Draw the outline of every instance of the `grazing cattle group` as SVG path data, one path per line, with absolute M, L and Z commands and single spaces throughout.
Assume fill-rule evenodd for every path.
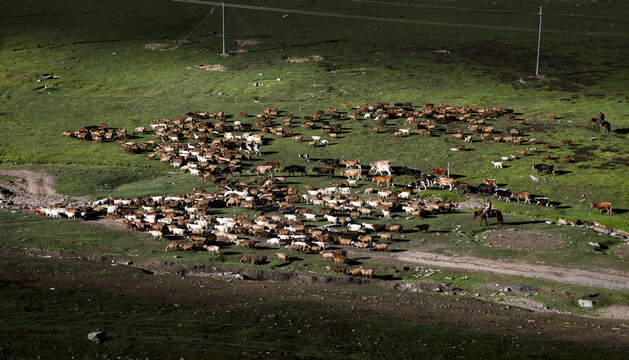
M 215 193 L 196 188 L 194 193 L 129 199 L 115 199 L 110 197 L 82 207 L 31 207 L 33 212 L 52 217 L 84 218 L 101 215 L 109 216 L 130 229 L 146 232 L 155 238 L 173 240 L 166 245 L 165 251 L 206 251 L 218 255 L 226 244 L 254 250 L 260 246 L 283 247 L 291 251 L 319 253 L 335 262 L 330 271 L 372 278 L 373 270 L 347 267 L 352 264 L 346 253 L 325 251 L 328 247 L 355 248 L 360 250 L 387 251 L 395 233 L 402 231 L 402 224 L 389 223 L 388 219 L 397 216 L 417 219 L 455 210 L 457 203 L 417 198 L 412 196 L 433 187 L 467 193 L 478 193 L 508 201 L 515 200 L 547 207 L 552 204 L 548 197 L 532 195 L 529 191 L 514 192 L 499 188 L 497 179 L 485 179 L 477 186 L 458 180 L 456 175 L 450 175 L 450 168 L 432 168 L 429 174 L 417 169 L 391 165 L 397 160 L 376 160 L 369 162 L 359 158 L 311 158 L 310 154 L 300 153 L 296 159 L 305 165 L 290 164 L 280 167 L 280 162 L 263 160 L 262 148 L 271 141 L 268 134 L 316 147 L 328 145 L 344 133 L 343 120 L 373 120 L 382 128 L 395 119 L 404 119 L 409 126 L 421 135 L 431 136 L 443 131 L 442 124 L 463 120 L 472 136 L 460 131 L 454 133 L 455 138 L 473 144 L 477 135 L 483 140 L 530 145 L 519 152 L 522 157 L 533 156 L 538 150 L 536 138 L 523 138 L 522 129 L 510 128 L 508 136 L 499 136 L 494 126 L 488 126 L 486 121 L 504 115 L 515 120 L 511 111 L 499 108 L 452 107 L 444 105 L 425 104 L 421 110 L 410 105 L 380 103 L 355 107 L 353 113 L 330 107 L 331 121 L 323 120 L 324 110 L 303 118 L 302 127 L 309 130 L 322 130 L 321 134 L 304 139 L 304 135 L 293 133 L 293 114 L 282 115 L 281 126 L 277 124 L 280 111 L 271 107 L 256 115 L 254 126 L 237 119 L 232 121 L 222 112 L 192 112 L 175 119 L 153 119 L 149 128 L 135 128 L 135 134 L 152 135 L 154 139 L 142 142 L 128 141 L 137 138 L 131 132 L 102 125 L 89 126 L 76 131 L 63 131 L 64 135 L 80 139 L 99 141 L 118 141 L 127 153 L 147 153 L 149 158 L 160 161 L 216 184 L 218 189 Z M 284 184 L 285 176 L 307 176 L 328 177 L 332 186 L 320 188 L 304 183 L 305 191 Z M 210 209 L 235 207 L 258 211 L 262 214 L 251 219 L 249 215 L 237 214 L 232 217 L 219 217 Z M 413 180 L 397 194 L 393 176 L 410 176 Z M 555 174 L 554 164 L 540 163 L 531 166 L 539 174 Z M 241 257 L 242 262 L 260 265 L 269 262 L 263 255 Z M 597 202 L 590 205 L 596 211 L 612 213 L 611 203 Z M 494 168 L 502 169 L 504 164 L 517 158 L 511 154 L 491 163 Z M 411 129 L 401 127 L 393 135 L 401 137 L 411 136 Z M 289 254 L 276 252 L 278 259 L 284 263 L 290 260 Z M 417 231 L 429 231 L 428 223 L 416 226 Z M 337 167 L 345 182 L 335 181 Z M 450 148 L 459 152 L 467 149 L 462 144 Z M 374 218 L 384 219 L 385 223 L 367 223 Z M 495 212 L 490 214 L 501 223 L 503 217 Z M 305 167 L 311 162 L 319 162 L 322 166 Z M 572 145 L 572 140 L 564 139 L 562 145 Z M 357 189 L 360 180 L 366 186 L 375 186 Z M 316 221 L 328 222 L 322 226 L 313 225 Z M 250 178 L 246 181 L 241 179 L 246 173 Z M 245 118 L 250 117 L 245 113 L 238 113 Z

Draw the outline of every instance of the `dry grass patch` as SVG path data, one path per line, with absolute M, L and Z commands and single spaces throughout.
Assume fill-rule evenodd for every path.
M 236 42 L 236 43 L 239 47 L 252 46 L 258 45 L 260 43 L 259 40 L 255 39 L 239 39 L 234 41 Z
M 222 72 L 227 70 L 228 69 L 224 66 L 219 64 L 212 65 L 208 64 L 204 64 L 202 65 L 198 65 L 194 68 L 197 68 L 206 71 L 218 71 Z M 192 67 L 186 67 L 186 69 L 192 69 Z
M 167 44 L 153 43 L 149 43 L 151 44 L 146 44 L 145 47 L 147 49 L 155 51 L 159 51 L 174 50 L 176 47 L 172 45 Z
M 290 57 L 284 58 L 279 62 L 298 63 L 304 63 L 314 61 L 320 61 L 324 58 L 318 55 L 311 55 L 313 56 L 305 57 Z

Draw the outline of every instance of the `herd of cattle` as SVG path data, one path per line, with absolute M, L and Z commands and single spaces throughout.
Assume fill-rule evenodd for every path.
M 220 191 L 210 192 L 199 189 L 193 194 L 125 199 L 108 198 L 83 207 L 32 207 L 33 212 L 54 217 L 65 216 L 69 218 L 86 217 L 102 214 L 115 219 L 130 229 L 148 232 L 156 238 L 185 237 L 188 241 L 176 240 L 168 244 L 165 250 L 195 250 L 204 248 L 212 253 L 219 253 L 224 241 L 232 242 L 238 246 L 255 247 L 259 242 L 278 247 L 284 245 L 290 250 L 318 252 L 338 263 L 329 270 L 346 272 L 345 265 L 347 259 L 342 251 L 335 253 L 324 251 L 331 246 L 353 246 L 359 249 L 386 250 L 394 232 L 403 230 L 401 224 L 390 223 L 392 213 L 406 213 L 402 216 L 419 218 L 442 212 L 449 212 L 457 208 L 455 203 L 414 199 L 410 196 L 432 186 L 468 193 L 479 193 L 507 201 L 516 200 L 546 206 L 552 204 L 548 198 L 499 188 L 496 179 L 486 179 L 477 186 L 452 178 L 447 168 L 433 168 L 429 174 L 409 167 L 393 166 L 390 160 L 373 161 L 363 170 L 361 159 L 311 158 L 309 154 L 299 154 L 300 164 L 290 164 L 281 169 L 279 161 L 269 161 L 256 165 L 262 155 L 261 148 L 271 140 L 266 134 L 288 137 L 311 146 L 326 146 L 330 141 L 314 135 L 309 139 L 293 133 L 293 115 L 279 112 L 276 108 L 268 108 L 255 116 L 255 125 L 231 118 L 223 113 L 193 112 L 175 119 L 153 119 L 150 128 L 137 127 L 133 133 L 124 129 L 109 128 L 104 124 L 63 132 L 66 136 L 95 141 L 117 141 L 128 153 L 148 153 L 149 158 L 156 159 L 217 184 Z M 343 132 L 343 120 L 370 120 L 381 126 L 394 119 L 404 119 L 409 127 L 394 132 L 394 136 L 411 136 L 411 127 L 417 134 L 429 136 L 440 131 L 440 125 L 451 122 L 465 122 L 470 133 L 481 133 L 481 140 L 536 144 L 539 140 L 532 138 L 524 139 L 516 128 L 509 130 L 509 136 L 496 136 L 494 127 L 486 125 L 486 120 L 503 116 L 519 122 L 510 110 L 498 108 L 456 107 L 427 104 L 420 110 L 409 103 L 395 104 L 380 103 L 352 108 L 349 104 L 304 117 L 301 126 L 310 130 L 319 129 L 333 139 Z M 313 175 L 330 177 L 330 187 L 318 189 L 305 183 L 305 191 L 284 185 L 285 177 L 276 176 L 282 172 L 287 176 L 307 176 L 309 162 L 320 162 L 322 166 L 312 166 Z M 237 214 L 233 217 L 210 216 L 210 209 L 233 206 L 260 211 L 260 215 L 251 220 L 246 214 Z M 533 164 L 538 173 L 555 174 L 554 164 Z M 592 203 L 594 210 L 611 212 L 611 203 Z M 138 134 L 151 134 L 155 139 L 142 142 L 130 141 Z M 453 134 L 457 138 L 472 143 L 472 137 L 459 130 Z M 406 176 L 412 179 L 411 183 L 396 184 L 393 176 Z M 372 182 L 376 188 L 356 189 L 360 180 Z M 349 272 L 355 275 L 373 276 L 368 270 L 354 268 Z M 268 259 L 262 255 L 245 260 L 254 264 L 264 263 Z M 346 181 L 333 181 L 338 168 Z M 491 163 L 498 168 L 513 155 Z M 538 151 L 532 145 L 519 155 Z M 367 223 L 375 217 L 383 219 L 385 223 Z M 285 261 L 289 258 L 285 253 L 276 253 L 279 259 Z M 428 230 L 428 225 L 418 225 L 418 230 Z M 403 188 L 400 192 L 394 193 L 395 184 Z M 246 181 L 241 179 L 245 173 L 252 174 Z M 251 117 L 245 113 L 238 113 L 243 119 Z M 325 225 L 313 225 L 324 220 Z M 259 131 L 251 131 L 256 124 Z M 465 146 L 456 146 L 458 152 Z
M 245 183 L 238 183 L 235 190 L 227 188 L 213 193 L 195 188 L 195 193 L 170 196 L 156 196 L 128 199 L 116 199 L 109 197 L 81 207 L 54 206 L 50 207 L 30 206 L 31 212 L 51 217 L 86 218 L 105 215 L 115 220 L 132 230 L 145 232 L 158 239 L 177 238 L 167 244 L 165 250 L 206 250 L 217 255 L 226 242 L 242 247 L 253 248 L 259 246 L 284 247 L 292 251 L 315 252 L 336 263 L 329 270 L 346 273 L 345 265 L 352 262 L 347 257 L 345 247 L 352 247 L 362 250 L 386 251 L 395 234 L 404 231 L 402 224 L 389 222 L 373 223 L 374 215 L 382 213 L 384 217 L 390 217 L 390 213 L 403 211 L 412 216 L 424 216 L 454 210 L 456 203 L 413 200 L 408 199 L 409 192 L 396 195 L 390 190 L 373 191 L 366 189 L 372 196 L 368 199 L 361 199 L 342 187 L 331 187 L 323 189 L 310 188 L 300 197 L 295 188 L 268 183 L 260 187 L 252 187 Z M 251 207 L 271 216 L 259 215 L 252 219 L 246 213 L 237 213 L 230 217 L 211 215 L 218 208 L 227 208 L 232 206 Z M 355 268 L 347 269 L 352 274 L 373 277 L 373 270 Z M 240 261 L 249 261 L 253 264 L 265 263 L 267 259 L 263 254 L 249 258 L 243 257 Z M 277 252 L 278 258 L 283 261 L 289 260 L 288 254 Z M 428 224 L 417 225 L 417 231 L 428 231 Z M 342 249 L 327 251 L 330 247 Z

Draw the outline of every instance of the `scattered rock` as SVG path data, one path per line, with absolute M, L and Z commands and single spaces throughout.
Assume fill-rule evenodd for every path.
M 533 286 L 520 284 L 516 284 L 518 285 L 512 285 L 508 287 L 511 291 L 522 293 L 528 293 L 533 292 L 537 290 L 537 288 Z
M 87 335 L 88 339 L 96 343 L 100 343 L 106 340 L 107 340 L 107 338 L 106 334 L 102 331 L 95 331 L 97 332 L 92 332 Z
M 590 300 L 578 300 L 578 303 L 580 307 L 585 308 L 592 308 L 593 306 L 593 302 Z

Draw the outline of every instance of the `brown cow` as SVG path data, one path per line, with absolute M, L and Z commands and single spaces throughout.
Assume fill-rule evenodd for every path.
M 428 232 L 429 228 L 429 224 L 419 224 L 421 225 L 416 225 L 416 227 L 418 230 L 419 231 L 424 231 Z
M 329 267 L 331 266 L 326 266 L 326 268 L 327 270 L 339 273 L 341 273 L 345 274 L 346 272 L 347 267 L 345 266 L 335 266 Z
M 603 213 L 603 210 L 606 210 L 608 215 L 612 213 L 612 207 L 610 202 L 593 202 L 595 203 L 591 203 L 589 207 L 594 208 L 595 212 L 599 210 Z
M 511 195 L 511 197 L 516 199 L 519 204 L 520 200 L 520 199 L 524 199 L 524 202 L 530 204 L 531 202 L 531 197 L 529 192 L 512 192 Z
M 376 243 L 375 246 L 376 251 L 387 251 L 389 243 Z
M 269 161 L 262 165 L 265 166 L 270 166 L 278 171 L 279 171 L 280 168 L 279 161 Z
M 285 263 L 288 261 L 288 255 L 284 253 L 278 252 L 276 252 L 277 257 Z
M 251 262 L 251 256 L 242 256 L 240 260 L 238 261 L 241 263 L 247 263 Z
M 254 265 L 260 264 L 261 265 L 266 263 L 267 261 L 267 256 L 263 255 L 259 255 L 261 256 L 256 256 L 255 258 L 251 260 L 251 264 Z
M 345 159 L 341 161 L 341 164 L 345 165 L 347 169 L 347 167 L 357 166 L 359 169 L 361 166 L 361 160 L 359 159 Z
M 433 168 L 432 171 L 432 173 L 438 176 L 446 176 L 448 172 L 448 170 L 443 168 Z
M 378 186 L 384 183 L 388 184 L 387 185 L 387 189 L 390 186 L 394 187 L 394 185 L 392 182 L 392 177 L 390 176 L 375 176 L 372 178 L 372 182 L 376 182 Z
M 373 278 L 373 276 L 374 270 L 372 269 L 366 270 L 368 269 L 363 269 L 362 265 L 360 268 L 362 276 L 362 277 L 366 277 Z

